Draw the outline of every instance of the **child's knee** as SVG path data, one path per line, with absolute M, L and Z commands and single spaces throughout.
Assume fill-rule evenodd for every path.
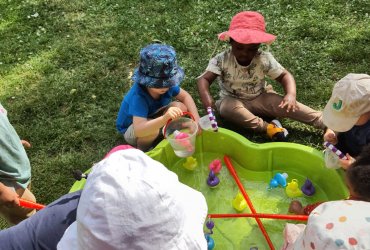
M 218 102 L 218 109 L 220 116 L 225 117 L 233 116 L 238 113 L 241 109 L 245 109 L 245 108 L 242 103 L 238 102 L 235 102 L 233 99 L 227 98 L 224 99 Z
M 170 107 L 175 107 L 179 108 L 184 112 L 188 111 L 187 107 L 182 102 L 174 101 L 175 102 L 171 102 L 169 106 Z

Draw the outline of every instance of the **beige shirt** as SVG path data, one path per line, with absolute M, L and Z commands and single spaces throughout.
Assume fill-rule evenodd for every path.
M 265 76 L 275 79 L 285 70 L 276 60 L 271 53 L 262 51 L 257 55 L 256 55 L 248 66 L 241 66 L 237 61 L 230 48 L 211 59 L 206 70 L 218 75 L 219 75 L 220 97 L 230 96 L 236 98 L 248 100 L 254 98 L 262 93 L 266 86 Z

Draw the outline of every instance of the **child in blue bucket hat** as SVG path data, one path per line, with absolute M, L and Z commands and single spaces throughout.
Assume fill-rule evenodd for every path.
M 116 125 L 119 132 L 124 135 L 126 142 L 144 151 L 148 150 L 156 139 L 160 136 L 160 131 L 169 119 L 175 119 L 182 116 L 183 112 L 187 111 L 193 114 L 196 122 L 199 120 L 199 115 L 193 99 L 189 93 L 179 86 L 184 78 L 184 70 L 177 65 L 176 53 L 173 47 L 165 44 L 151 44 L 140 50 L 140 64 L 135 70 L 132 79 L 134 83 L 132 87 L 123 99 L 117 118 Z M 177 100 L 172 102 L 173 97 Z

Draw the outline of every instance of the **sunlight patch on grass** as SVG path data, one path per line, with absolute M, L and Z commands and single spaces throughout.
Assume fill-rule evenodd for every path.
M 334 83 L 350 72 L 369 73 L 370 43 L 368 0 L 338 1 L 315 0 L 309 1 L 274 0 L 270 1 L 251 0 L 242 2 L 218 0 L 196 1 L 179 0 L 170 2 L 165 0 L 152 1 L 118 0 L 103 1 L 27 0 L 23 1 L 0 1 L 0 100 L 11 116 L 11 121 L 20 136 L 30 140 L 33 146 L 28 152 L 32 167 L 34 191 L 41 203 L 48 203 L 66 193 L 73 182 L 69 171 L 74 167 L 84 170 L 100 159 L 112 147 L 123 142 L 122 136 L 115 130 L 115 121 L 122 98 L 131 86 L 130 74 L 139 63 L 139 50 L 156 39 L 173 46 L 177 52 L 179 65 L 184 68 L 186 77 L 182 85 L 193 97 L 201 114 L 204 114 L 196 86 L 196 78 L 206 69 L 209 59 L 229 47 L 229 43 L 217 41 L 217 34 L 228 29 L 231 18 L 237 13 L 244 10 L 254 10 L 263 13 L 267 24 L 266 30 L 270 33 L 277 35 L 277 40 L 271 45 L 270 50 L 278 61 L 292 73 L 297 83 L 297 100 L 313 108 L 322 109 L 330 96 Z M 308 145 L 321 149 L 322 132 L 303 124 L 286 119 L 282 121 L 290 132 L 292 142 Z M 266 142 L 265 136 L 246 132 L 247 139 L 257 142 Z M 217 100 L 219 89 L 216 83 L 211 86 L 212 96 Z M 273 80 L 268 80 L 279 93 L 283 92 L 281 86 Z
M 24 63 L 14 68 L 10 71 L 3 77 L 0 78 L 0 87 L 1 93 L 5 93 L 12 89 L 16 87 L 19 88 L 23 87 L 27 84 L 27 87 L 31 87 L 43 77 L 44 69 L 48 67 L 51 63 L 51 60 L 50 60 L 55 53 L 52 49 L 48 51 L 44 51 L 40 54 L 34 56 Z
M 8 27 L 9 26 L 14 22 L 9 21 L 5 21 L 0 19 L 1 20 L 0 25 L 0 32 L 5 31 Z

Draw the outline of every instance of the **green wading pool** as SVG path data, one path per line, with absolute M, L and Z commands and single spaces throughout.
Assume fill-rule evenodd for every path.
M 205 131 L 196 139 L 196 149 L 193 156 L 197 161 L 197 167 L 192 171 L 186 169 L 182 166 L 186 159 L 177 157 L 166 139 L 164 140 L 153 149 L 146 154 L 163 164 L 169 169 L 178 174 L 180 181 L 202 192 L 207 200 L 209 214 L 232 214 L 239 213 L 232 207 L 232 201 L 240 190 L 225 165 L 224 156 L 228 156 L 257 213 L 280 214 L 287 214 L 289 204 L 292 199 L 287 196 L 284 188 L 279 187 L 269 190 L 268 185 L 272 177 L 277 173 L 288 173 L 287 183 L 296 178 L 301 186 L 307 177 L 313 182 L 316 192 L 312 197 L 303 196 L 294 199 L 300 200 L 305 205 L 312 202 L 343 199 L 348 196 L 348 191 L 343 181 L 343 171 L 330 169 L 324 166 L 323 153 L 315 149 L 299 144 L 281 142 L 260 144 L 251 142 L 242 136 L 227 129 L 219 128 L 219 132 Z M 215 242 L 215 250 L 248 249 L 254 246 L 261 250 L 270 248 L 254 218 L 213 218 L 215 226 L 211 236 Z M 279 249 L 283 243 L 283 232 L 284 226 L 287 221 L 271 219 L 261 219 L 264 226 L 275 248 Z M 220 184 L 215 188 L 210 188 L 206 182 L 209 172 L 208 164 L 215 159 L 220 159 L 222 163 L 222 168 L 219 174 Z M 75 182 L 70 191 L 76 191 L 83 188 L 85 180 Z M 248 206 L 242 213 L 250 213 Z M 209 231 L 205 226 L 205 232 Z

